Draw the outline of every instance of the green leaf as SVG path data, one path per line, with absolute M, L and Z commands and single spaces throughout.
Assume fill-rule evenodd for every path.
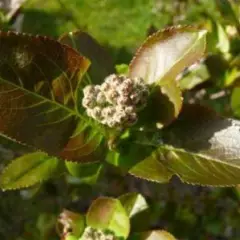
M 222 16 L 226 21 L 227 19 L 230 23 L 234 23 L 239 29 L 239 23 L 237 11 L 237 7 L 232 0 L 216 0 L 216 3 L 219 10 L 222 15 Z
M 82 31 L 74 31 L 76 32 L 71 32 L 64 35 L 59 39 L 60 42 L 68 45 L 72 47 L 78 51 L 78 52 L 86 57 L 91 60 L 91 65 L 89 69 L 88 73 L 92 82 L 92 83 L 97 84 L 102 83 L 105 77 L 115 72 L 113 60 L 107 51 L 92 37 L 87 33 Z
M 129 217 L 131 218 L 143 211 L 144 211 L 149 208 L 149 207 L 146 201 L 142 195 L 137 193 L 128 193 L 119 197 L 119 199 L 121 202 L 121 203 L 125 209 Z
M 86 217 L 87 225 L 93 228 L 103 230 L 110 230 L 114 232 L 117 237 L 120 237 L 127 238 L 130 230 L 130 226 L 129 219 L 126 212 L 121 203 L 119 200 L 112 198 L 105 197 L 101 197 L 99 198 L 93 202 L 89 209 Z
M 127 171 L 140 162 L 152 152 L 155 148 L 156 147 L 151 146 L 147 146 L 145 145 L 143 149 L 143 145 L 135 142 L 136 138 L 136 134 L 132 133 L 129 133 L 129 136 L 125 139 L 121 139 L 117 145 L 117 149 L 114 151 L 108 151 L 107 158 L 106 156 L 106 161 L 113 165 L 117 166 L 126 171 Z M 142 136 L 141 140 L 143 141 L 144 137 Z
M 140 77 L 144 79 L 148 84 L 160 83 L 166 80 L 175 80 L 176 76 L 186 68 L 201 58 L 205 50 L 206 40 L 206 30 L 198 30 L 194 28 L 190 27 L 171 27 L 158 32 L 149 37 L 142 46 L 138 50 L 130 65 L 130 77 Z
M 6 190 L 11 190 L 28 187 L 48 179 L 54 174 L 58 167 L 58 159 L 51 157 L 44 153 L 40 152 L 36 152 L 28 154 L 21 157 L 17 158 L 5 168 L 0 178 L 0 185 L 1 189 Z
M 150 156 L 146 158 L 137 164 L 129 170 L 129 173 L 135 176 L 136 177 L 151 181 L 160 183 L 164 183 L 169 181 L 173 174 L 164 164 L 164 163 L 157 160 L 162 158 L 159 156 L 160 152 L 156 151 L 153 151 Z
M 14 140 L 44 151 L 51 155 L 57 156 L 72 161 L 95 161 L 94 156 L 88 157 L 97 147 L 100 141 L 99 132 L 93 131 L 90 127 L 87 119 L 77 111 L 76 104 L 76 90 L 83 75 L 86 71 L 89 65 L 89 61 L 80 55 L 71 48 L 58 42 L 42 36 L 33 37 L 25 34 L 7 33 L 0 32 L 0 42 L 1 46 L 0 53 L 0 132 Z
M 122 74 L 127 75 L 129 71 L 129 66 L 126 64 L 119 64 L 115 66 L 115 67 L 117 74 Z
M 150 221 L 150 214 L 149 207 L 145 199 L 141 194 L 135 193 L 127 193 L 127 194 L 120 196 L 119 199 L 120 200 L 128 215 L 130 219 L 131 225 L 131 231 L 142 231 L 148 229 Z M 145 221 L 141 220 L 145 219 Z
M 235 116 L 239 118 L 240 118 L 240 88 L 238 87 L 237 87 L 233 89 L 231 97 L 231 107 L 233 111 L 234 115 Z
M 195 65 L 194 69 L 191 69 L 189 73 L 182 78 L 180 79 L 179 84 L 181 89 L 184 90 L 189 90 L 202 83 L 208 80 L 210 76 L 210 75 L 207 68 L 205 64 L 200 64 L 196 66 Z
M 240 121 L 222 118 L 206 108 L 198 105 L 187 105 L 183 110 L 178 120 L 164 132 L 164 141 L 173 146 L 160 146 L 156 152 L 159 154 L 159 160 L 162 164 L 181 178 L 185 182 L 193 184 L 209 185 L 214 186 L 228 186 L 235 185 L 240 183 Z
M 133 235 L 131 238 L 133 240 L 176 240 L 176 238 L 171 234 L 170 233 L 163 230 L 153 230 L 151 231 L 150 231 L 134 234 Z
M 79 240 L 79 238 L 71 234 L 69 235 L 67 235 L 64 240 Z
M 227 34 L 225 30 L 221 24 L 213 19 L 212 20 L 212 28 L 213 33 L 211 34 L 215 34 L 217 37 L 216 48 L 221 51 L 220 52 L 224 53 L 228 53 L 230 50 L 230 42 Z
M 65 163 L 66 167 L 71 175 L 80 179 L 81 179 L 82 182 L 92 184 L 96 183 L 102 169 L 102 164 L 97 162 L 95 163 L 77 163 L 66 161 Z
M 228 70 L 225 75 L 224 82 L 224 86 L 227 87 L 234 85 L 237 85 L 238 83 L 239 78 L 240 80 L 240 70 L 239 72 L 238 68 L 234 67 L 234 68 Z

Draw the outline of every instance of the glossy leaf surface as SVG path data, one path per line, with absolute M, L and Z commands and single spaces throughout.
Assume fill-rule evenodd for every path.
M 192 64 L 200 58 L 203 54 L 205 50 L 206 40 L 205 38 L 206 32 L 205 30 L 197 30 L 193 28 L 189 27 L 172 27 L 156 33 L 149 37 L 145 42 L 138 50 L 130 65 L 130 77 L 142 77 L 148 84 L 159 83 L 162 81 L 170 79 L 171 80 L 175 80 L 176 76 L 185 68 Z
M 9 137 L 23 143 L 46 152 L 51 155 L 59 156 L 65 159 L 73 161 L 90 161 L 88 156 L 99 144 L 99 134 L 94 136 L 88 125 L 87 120 L 76 111 L 76 90 L 83 75 L 86 71 L 89 65 L 89 61 L 80 55 L 71 48 L 58 42 L 45 37 L 39 36 L 35 37 L 23 34 L 9 33 L 0 32 L 0 37 L 0 132 Z
M 76 32 L 71 32 L 64 35 L 59 39 L 60 42 L 66 44 L 70 46 L 76 50 L 82 55 L 86 57 L 91 60 L 91 65 L 88 72 L 89 76 L 93 84 L 102 83 L 104 79 L 104 78 L 111 74 L 115 72 L 113 61 L 111 57 L 105 49 L 92 37 L 87 33 L 82 31 L 74 31 Z

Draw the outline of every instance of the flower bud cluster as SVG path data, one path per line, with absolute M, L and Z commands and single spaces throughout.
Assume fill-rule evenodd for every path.
M 118 239 L 114 234 L 110 232 L 106 232 L 89 227 L 87 227 L 84 232 L 81 238 L 81 240 L 118 240 Z
M 137 110 L 141 107 L 145 106 L 149 92 L 148 86 L 144 82 L 141 78 L 134 78 L 132 79 L 122 75 L 118 76 L 113 74 L 106 78 L 104 82 L 100 85 L 90 85 L 86 86 L 83 90 L 84 95 L 83 99 L 82 104 L 86 109 L 87 115 L 91 117 L 101 123 L 110 127 L 124 127 L 129 126 L 133 124 L 137 121 Z

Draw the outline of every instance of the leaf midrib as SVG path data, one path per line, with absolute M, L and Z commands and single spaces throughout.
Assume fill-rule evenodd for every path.
M 59 103 L 59 102 L 51 100 L 48 98 L 42 95 L 40 95 L 33 91 L 31 91 L 18 85 L 8 81 L 0 77 L 0 81 L 3 81 L 4 83 L 12 85 L 12 86 L 17 88 L 23 91 L 35 96 L 36 97 L 41 99 L 58 106 L 59 108 L 64 109 L 73 115 L 74 115 L 80 118 L 80 119 L 84 119 L 82 117 L 77 111 L 65 106 L 65 105 Z M 75 106 L 74 106 L 75 108 L 77 107 Z M 1 95 L 1 91 L 0 93 Z
M 50 157 L 44 156 L 46 157 L 42 157 L 42 159 L 37 162 L 29 168 L 28 168 L 21 172 L 22 173 L 18 175 L 11 179 L 12 180 L 6 183 L 2 182 L 3 185 L 5 185 L 5 187 L 13 184 L 30 172 L 34 169 L 38 168 L 41 165 L 47 163 L 48 160 L 52 160 L 55 158 L 49 159 L 48 158 Z M 41 179 L 44 180 L 44 179 L 45 178 Z

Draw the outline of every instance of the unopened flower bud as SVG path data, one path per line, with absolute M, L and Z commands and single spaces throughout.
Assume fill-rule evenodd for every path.
M 91 108 L 95 107 L 96 103 L 94 99 L 88 97 L 84 97 L 82 101 L 82 105 L 86 108 Z
M 97 104 L 102 105 L 106 102 L 106 98 L 104 94 L 101 92 L 100 91 L 97 95 L 96 100 Z
M 95 91 L 95 86 L 91 85 L 87 85 L 83 90 L 84 95 L 93 94 Z
M 82 104 L 86 109 L 87 115 L 93 118 L 101 123 L 110 127 L 120 127 L 129 126 L 133 124 L 137 121 L 137 111 L 143 106 L 145 106 L 149 92 L 148 87 L 141 78 L 135 78 L 131 79 L 123 75 L 112 74 L 106 78 L 103 84 L 94 86 L 88 86 L 83 90 L 84 96 Z
M 102 114 L 104 118 L 109 118 L 114 116 L 112 115 L 114 115 L 116 111 L 114 107 L 111 107 L 109 106 L 102 109 Z
M 120 96 L 117 100 L 117 104 L 120 105 L 129 105 L 131 103 L 129 97 L 125 96 Z
M 92 111 L 92 117 L 97 120 L 101 120 L 102 118 L 102 109 L 99 107 L 95 107 Z
M 106 98 L 109 103 L 114 104 L 116 103 L 118 96 L 119 96 L 117 91 L 114 89 L 109 90 L 106 94 Z

